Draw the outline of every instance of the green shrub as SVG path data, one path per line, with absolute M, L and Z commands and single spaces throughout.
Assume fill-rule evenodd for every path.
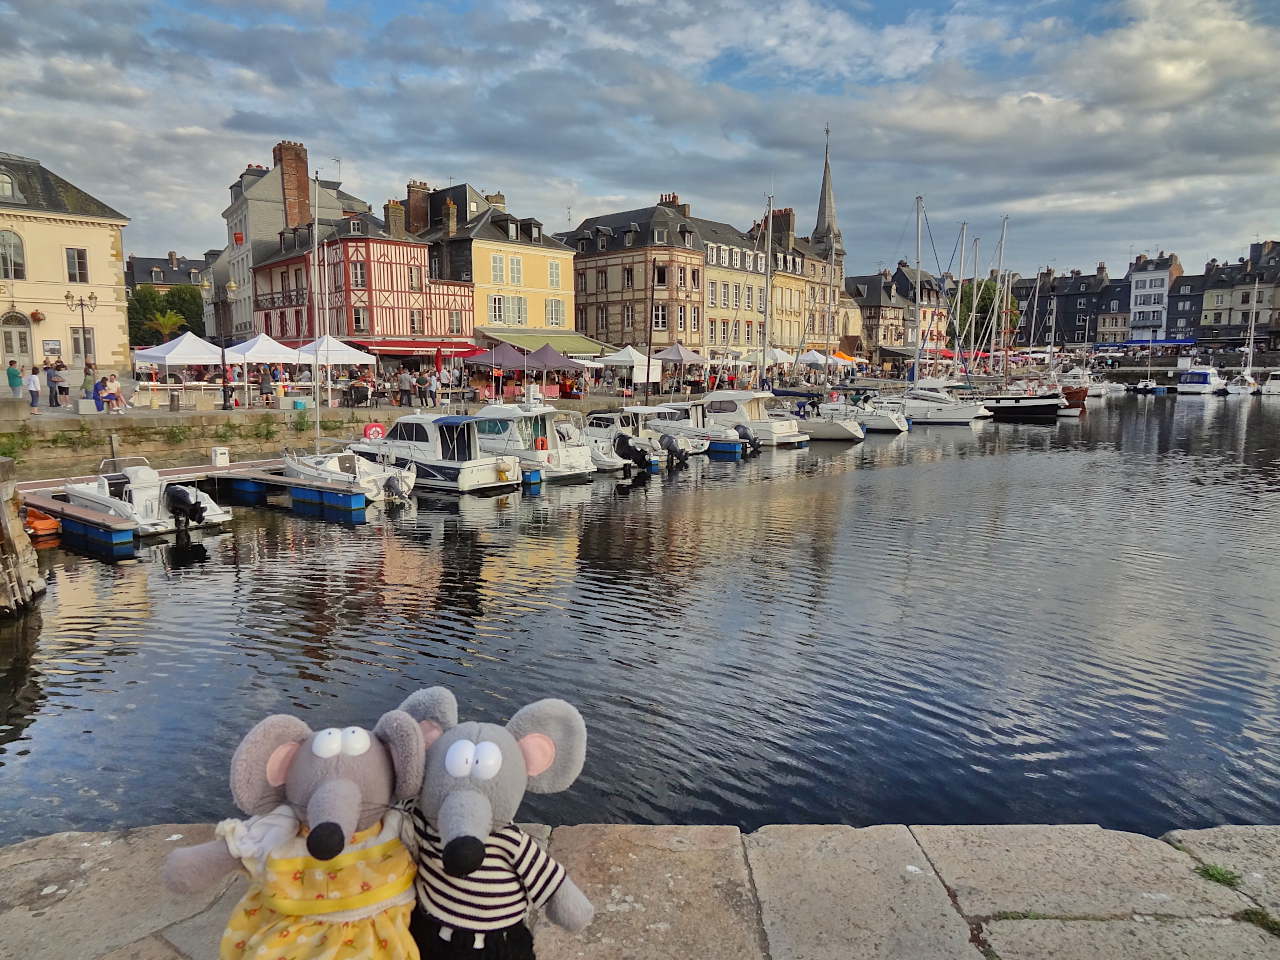
M 303 433 L 310 427 L 310 419 L 307 410 L 296 411 L 291 424 L 293 429 L 297 433 Z
M 192 431 L 190 427 L 182 425 L 172 425 L 162 429 L 161 434 L 166 443 L 176 446 L 182 445 L 191 437 Z

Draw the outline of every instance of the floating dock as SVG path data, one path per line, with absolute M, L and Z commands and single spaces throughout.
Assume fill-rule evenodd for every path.
M 228 482 L 231 489 L 242 495 L 252 498 L 263 498 L 272 490 L 285 490 L 294 503 L 318 504 L 331 509 L 353 510 L 364 510 L 367 506 L 367 499 L 363 488 L 357 483 L 339 483 L 291 477 L 261 469 L 241 469 L 221 474 L 219 480 Z

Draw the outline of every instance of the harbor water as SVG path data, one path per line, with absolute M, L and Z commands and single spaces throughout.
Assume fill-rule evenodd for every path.
M 769 452 L 748 463 L 706 462 L 632 486 L 609 480 L 496 499 L 433 497 L 354 526 L 301 518 L 279 508 L 240 508 L 227 531 L 143 548 L 136 563 L 108 564 L 54 548 L 40 553 L 51 590 L 34 615 L 0 628 L 0 843 L 51 832 L 232 816 L 226 769 L 238 737 L 269 712 L 294 712 L 315 726 L 367 724 L 419 687 L 445 683 L 458 694 L 464 718 L 504 719 L 530 699 L 561 695 L 581 707 L 591 731 L 585 774 L 568 793 L 529 798 L 523 815 L 543 822 L 818 823 L 1090 822 L 1157 835 L 1171 826 L 1280 822 L 1280 581 L 1275 562 L 1280 504 L 1280 399 L 1119 396 L 1057 426 L 933 427 L 853 445 Z

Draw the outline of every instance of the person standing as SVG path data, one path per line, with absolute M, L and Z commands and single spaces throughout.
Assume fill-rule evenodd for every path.
M 399 369 L 398 380 L 399 401 L 401 406 L 411 407 L 413 403 L 414 379 L 407 369 L 403 366 Z
M 96 378 L 94 367 L 92 363 L 86 362 L 81 386 L 82 394 L 85 399 L 91 399 Z
M 22 370 L 19 366 L 17 360 L 11 360 L 6 371 L 8 383 L 14 398 L 21 399 L 24 386 L 24 380 Z
M 31 410 L 32 415 L 38 415 L 40 412 L 39 408 L 40 382 L 40 368 L 32 366 L 31 373 L 27 378 L 26 385 L 28 391 Z
M 45 369 L 46 380 L 49 396 L 49 406 L 52 408 L 59 408 L 60 386 L 64 379 L 57 369 L 55 365 L 47 365 Z
M 420 370 L 415 380 L 417 388 L 418 397 L 419 401 L 423 407 L 433 406 L 434 404 L 430 396 L 430 381 L 425 370 Z

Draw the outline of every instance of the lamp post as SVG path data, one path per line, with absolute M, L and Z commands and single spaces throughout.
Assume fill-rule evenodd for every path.
M 219 311 L 215 296 L 214 284 L 207 277 L 199 286 L 203 300 L 212 306 L 220 343 L 222 375 L 223 411 L 234 410 L 232 398 L 234 388 L 231 383 L 226 357 L 226 336 L 223 326 L 222 319 L 227 311 Z M 233 299 L 238 286 L 234 280 L 228 280 L 224 288 L 228 300 Z
M 73 311 L 79 309 L 81 322 L 81 345 L 83 363 L 87 369 L 90 360 L 88 342 L 88 333 L 85 313 L 87 309 L 91 313 L 96 309 L 98 298 L 95 292 L 91 292 L 87 298 L 83 296 L 76 297 L 68 290 L 64 298 L 69 309 Z

